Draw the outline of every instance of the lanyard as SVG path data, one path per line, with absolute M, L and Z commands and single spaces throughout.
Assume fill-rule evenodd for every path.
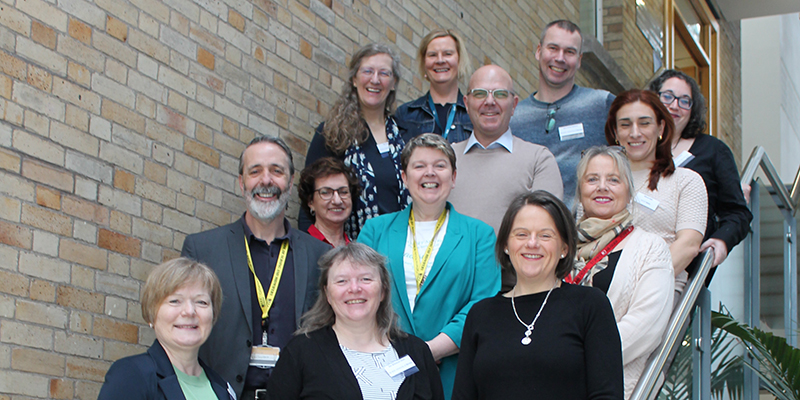
M 446 208 L 439 217 L 437 221 L 433 235 L 428 245 L 422 260 L 420 261 L 416 242 L 414 213 L 412 209 L 409 214 L 409 225 L 412 236 L 412 257 L 417 289 L 417 294 L 418 294 L 424 279 L 424 275 L 428 260 L 432 252 L 435 239 L 445 220 L 447 213 Z
M 580 284 L 580 283 L 591 268 L 601 260 L 629 234 L 634 230 L 633 224 L 620 233 L 617 237 L 608 244 L 585 265 L 574 278 L 568 275 L 564 279 L 567 283 L 574 284 Z
M 245 243 L 249 269 L 253 273 L 256 291 L 260 307 L 262 311 L 262 322 L 267 319 L 269 311 L 274 301 L 280 281 L 288 252 L 289 244 L 288 239 L 284 240 L 282 244 L 269 289 L 267 295 L 265 296 L 262 284 L 256 275 L 254 269 L 248 242 L 245 236 Z
M 456 104 L 452 104 L 451 110 L 448 116 L 446 127 L 442 127 L 438 115 L 435 105 L 430 94 L 429 93 L 428 98 L 429 105 L 433 114 L 434 122 L 438 126 L 442 129 L 442 136 L 446 139 L 448 135 L 450 129 L 454 120 L 456 108 Z

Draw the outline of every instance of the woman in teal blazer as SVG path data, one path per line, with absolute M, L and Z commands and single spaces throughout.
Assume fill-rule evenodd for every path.
M 441 360 L 440 371 L 446 399 L 451 396 L 463 326 L 468 311 L 475 302 L 497 294 L 500 288 L 500 269 L 494 257 L 493 248 L 496 239 L 493 229 L 485 223 L 458 213 L 446 199 L 455 184 L 455 154 L 448 142 L 438 135 L 426 134 L 417 137 L 407 143 L 401 158 L 403 180 L 413 201 L 411 206 L 402 211 L 384 215 L 368 220 L 357 240 L 368 245 L 388 258 L 393 283 L 392 304 L 399 317 L 401 328 L 427 342 L 435 359 Z

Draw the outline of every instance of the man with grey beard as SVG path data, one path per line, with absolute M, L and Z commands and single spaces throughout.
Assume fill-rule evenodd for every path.
M 290 226 L 284 215 L 292 190 L 294 169 L 291 151 L 281 138 L 260 135 L 251 141 L 240 156 L 239 184 L 246 206 L 245 214 L 234 223 L 203 232 L 187 236 L 183 244 L 182 255 L 205 263 L 215 271 L 222 285 L 224 300 L 218 320 L 208 339 L 200 350 L 199 357 L 231 384 L 239 400 L 267 399 L 264 389 L 272 369 L 280 353 L 298 327 L 301 315 L 313 305 L 317 296 L 318 271 L 317 260 L 330 246 Z

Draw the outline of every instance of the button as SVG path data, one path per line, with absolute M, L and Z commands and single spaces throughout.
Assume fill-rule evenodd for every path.
M 248 348 L 252 347 L 252 343 L 251 340 L 247 340 L 246 343 Z
M 236 378 L 235 377 L 237 383 L 241 383 L 243 381 L 243 377 L 241 375 L 237 375 Z
M 454 129 L 457 127 L 453 124 L 450 128 L 450 129 Z

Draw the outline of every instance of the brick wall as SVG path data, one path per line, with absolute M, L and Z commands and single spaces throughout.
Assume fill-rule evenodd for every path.
M 474 68 L 490 61 L 509 69 L 522 96 L 533 92 L 538 74 L 534 53 L 540 30 L 547 21 L 561 17 L 577 20 L 578 0 L 555 2 L 540 0 L 486 2 L 482 1 L 258 0 L 2 0 L 0 7 L 0 321 L 0 400 L 34 398 L 95 399 L 110 362 L 124 356 L 141 352 L 153 341 L 153 332 L 143 324 L 138 301 L 142 281 L 154 264 L 177 256 L 186 235 L 238 219 L 243 209 L 237 189 L 238 156 L 246 143 L 257 134 L 281 135 L 295 152 L 295 162 L 300 167 L 314 128 L 326 115 L 341 89 L 349 56 L 357 47 L 372 41 L 389 42 L 402 57 L 403 80 L 399 87 L 399 101 L 415 98 L 426 90 L 413 62 L 417 43 L 432 26 L 455 27 L 465 35 Z M 636 61 L 627 61 L 626 72 L 636 71 Z M 593 86 L 589 78 L 579 75 L 579 84 Z M 738 70 L 729 72 L 734 86 L 738 81 Z M 294 200 L 288 215 L 295 216 L 298 208 Z

